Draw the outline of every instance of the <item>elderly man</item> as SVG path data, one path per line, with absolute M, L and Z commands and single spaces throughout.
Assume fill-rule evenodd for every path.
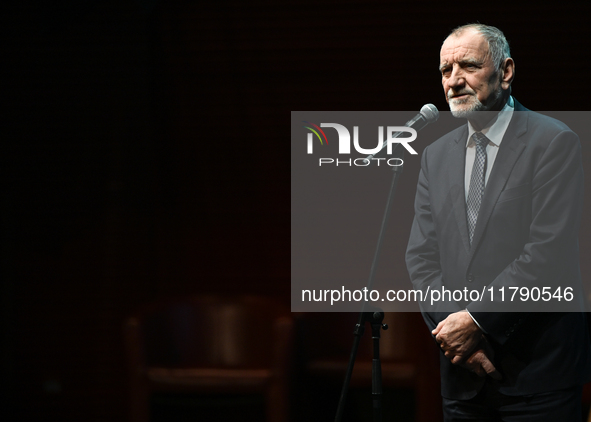
M 440 68 L 444 92 L 454 117 L 467 119 L 467 123 L 432 143 L 423 153 L 415 203 L 415 215 L 407 251 L 407 265 L 414 287 L 424 289 L 499 289 L 517 286 L 556 286 L 565 280 L 572 285 L 580 285 L 578 231 L 582 210 L 583 176 L 578 136 L 561 122 L 527 110 L 511 96 L 511 85 L 515 75 L 515 66 L 503 33 L 496 28 L 472 23 L 455 29 L 443 43 L 440 55 Z M 465 301 L 423 308 L 423 316 L 441 349 L 441 381 L 445 421 L 576 421 L 581 419 L 581 390 L 591 371 L 591 353 L 584 315 L 580 313 L 551 313 L 497 312 L 499 303 Z

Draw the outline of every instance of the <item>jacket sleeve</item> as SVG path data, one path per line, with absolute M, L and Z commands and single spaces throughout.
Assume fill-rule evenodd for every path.
M 433 306 L 428 302 L 429 298 L 428 294 L 433 290 L 441 290 L 444 283 L 440 262 L 439 245 L 436 229 L 431 212 L 429 193 L 428 146 L 423 152 L 420 171 L 415 200 L 415 214 L 406 253 L 406 264 L 414 288 L 423 291 L 425 302 L 420 302 L 421 311 L 426 322 L 431 331 L 435 328 L 439 322 L 446 318 L 450 313 L 461 310 L 460 306 L 450 312 L 449 302 L 444 310 L 438 308 L 438 302 L 434 302 Z
M 547 145 L 533 167 L 531 195 L 531 223 L 529 227 L 529 236 L 521 254 L 502 271 L 489 285 L 497 293 L 501 287 L 505 287 L 505 297 L 503 302 L 499 294 L 495 296 L 493 301 L 472 302 L 466 307 L 487 333 L 497 342 L 503 344 L 516 332 L 521 324 L 527 323 L 531 316 L 521 312 L 497 312 L 503 310 L 515 310 L 516 301 L 509 301 L 509 287 L 526 287 L 530 292 L 533 287 L 549 287 L 552 294 L 559 288 L 572 287 L 575 291 L 573 302 L 537 303 L 523 303 L 518 306 L 540 305 L 549 306 L 569 305 L 571 311 L 578 308 L 577 302 L 580 298 L 580 280 L 578 244 L 578 233 L 582 211 L 583 185 L 583 175 L 580 142 L 576 134 L 569 130 L 564 130 L 556 135 Z

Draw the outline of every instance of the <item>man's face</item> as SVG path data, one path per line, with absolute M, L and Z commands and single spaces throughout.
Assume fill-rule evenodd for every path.
M 453 35 L 446 39 L 441 49 L 440 56 L 440 69 L 442 76 L 442 83 L 447 101 L 454 116 L 468 118 L 476 111 L 498 110 L 502 109 L 502 89 L 498 72 L 489 55 L 488 43 L 475 29 L 467 29 L 458 36 Z

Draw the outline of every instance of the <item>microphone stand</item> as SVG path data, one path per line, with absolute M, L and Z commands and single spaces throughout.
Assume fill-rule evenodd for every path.
M 382 324 L 384 314 L 382 310 L 371 306 L 364 302 L 356 325 L 354 331 L 354 341 L 343 385 L 335 418 L 335 422 L 341 422 L 347 395 L 360 341 L 365 331 L 365 323 L 369 322 L 372 329 L 373 350 L 372 369 L 372 389 L 373 411 L 373 422 L 382 422 L 382 380 L 381 363 L 379 353 L 379 347 L 380 333 L 381 329 L 388 329 L 387 324 Z M 393 176 L 385 210 L 382 221 L 376 249 L 371 267 L 369 279 L 366 288 L 370 291 L 373 285 L 381 249 L 399 177 L 403 171 L 404 148 L 403 149 L 399 143 L 394 150 L 400 149 L 401 153 L 395 157 L 402 159 L 402 165 L 393 167 Z

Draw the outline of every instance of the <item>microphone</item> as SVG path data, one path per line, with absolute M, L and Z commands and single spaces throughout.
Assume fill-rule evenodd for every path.
M 418 132 L 429 124 L 437 121 L 439 116 L 439 112 L 435 105 L 431 104 L 425 104 L 417 115 L 407 122 L 404 126 L 409 127 L 414 129 Z M 364 160 L 370 160 L 380 153 L 385 150 L 388 143 L 387 140 L 382 144 L 382 148 L 376 153 L 368 156 Z M 409 133 L 407 132 L 395 132 L 392 136 L 392 138 L 396 138 L 400 137 L 404 133 Z M 396 145 L 398 148 L 399 144 Z

